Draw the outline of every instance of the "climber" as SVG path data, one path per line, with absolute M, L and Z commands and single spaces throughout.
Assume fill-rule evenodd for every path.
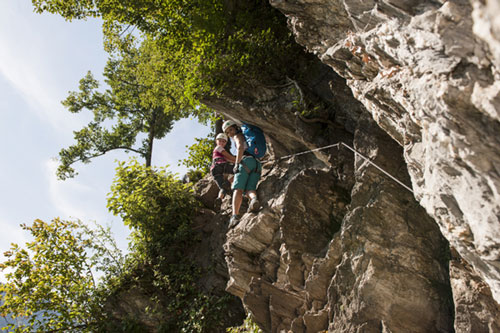
M 225 149 L 228 139 L 227 135 L 223 133 L 219 133 L 216 137 L 216 146 L 213 151 L 213 155 L 211 169 L 211 174 L 216 182 L 220 190 L 218 198 L 221 199 L 225 196 L 230 189 L 235 159 L 236 158 Z M 229 174 L 231 175 L 227 181 L 224 176 Z
M 237 151 L 234 169 L 234 180 L 232 186 L 233 191 L 232 206 L 232 214 L 229 225 L 229 229 L 235 226 L 239 223 L 239 212 L 243 198 L 243 194 L 245 191 L 250 199 L 249 210 L 255 213 L 260 207 L 256 192 L 257 184 L 260 179 L 262 167 L 260 162 L 256 156 L 247 151 L 249 149 L 246 138 L 243 134 L 242 130 L 233 120 L 228 120 L 223 123 L 223 131 L 235 141 Z

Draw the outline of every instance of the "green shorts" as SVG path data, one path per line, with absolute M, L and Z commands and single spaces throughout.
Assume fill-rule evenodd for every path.
M 260 179 L 262 168 L 260 161 L 252 157 L 248 156 L 244 156 L 239 166 L 239 172 L 235 175 L 232 187 L 233 190 L 240 189 L 240 190 L 249 191 L 256 190 L 258 183 Z

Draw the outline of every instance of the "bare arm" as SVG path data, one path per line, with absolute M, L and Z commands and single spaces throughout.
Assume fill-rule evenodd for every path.
M 244 136 L 240 133 L 238 133 L 234 138 L 236 144 L 237 152 L 235 163 L 241 163 L 242 157 L 243 159 L 243 155 L 245 148 L 245 141 Z
M 236 159 L 235 156 L 234 156 L 230 153 L 225 150 L 221 152 L 225 159 L 230 162 L 233 163 L 234 163 Z

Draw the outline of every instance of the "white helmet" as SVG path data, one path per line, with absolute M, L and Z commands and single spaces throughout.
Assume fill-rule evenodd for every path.
M 227 135 L 223 133 L 219 133 L 216 137 L 216 140 L 221 139 L 227 141 L 228 141 L 228 139 Z
M 228 120 L 224 122 L 222 126 L 223 131 L 226 132 L 227 128 L 231 127 L 232 126 L 236 125 L 238 124 L 234 121 L 232 120 Z

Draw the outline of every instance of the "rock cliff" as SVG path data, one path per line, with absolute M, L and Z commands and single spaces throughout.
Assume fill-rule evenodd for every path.
M 232 98 L 212 98 L 203 102 L 230 118 L 251 122 L 263 128 L 269 138 L 270 154 L 264 161 L 264 171 L 258 191 L 262 206 L 258 213 L 245 213 L 237 226 L 228 231 L 223 249 L 229 275 L 226 290 L 239 297 L 256 322 L 267 332 L 431 332 L 500 332 L 500 121 L 500 8 L 496 1 L 318 0 L 270 0 L 271 4 L 288 17 L 289 25 L 299 43 L 316 56 L 311 58 L 312 70 L 300 80 L 289 79 L 276 86 L 254 81 Z M 224 220 L 230 216 L 229 199 L 216 208 L 207 188 L 215 185 L 206 183 L 201 199 Z M 340 143 L 346 144 L 299 155 L 295 153 Z M 312 113 L 303 113 L 308 106 L 305 100 L 314 100 L 316 107 Z

